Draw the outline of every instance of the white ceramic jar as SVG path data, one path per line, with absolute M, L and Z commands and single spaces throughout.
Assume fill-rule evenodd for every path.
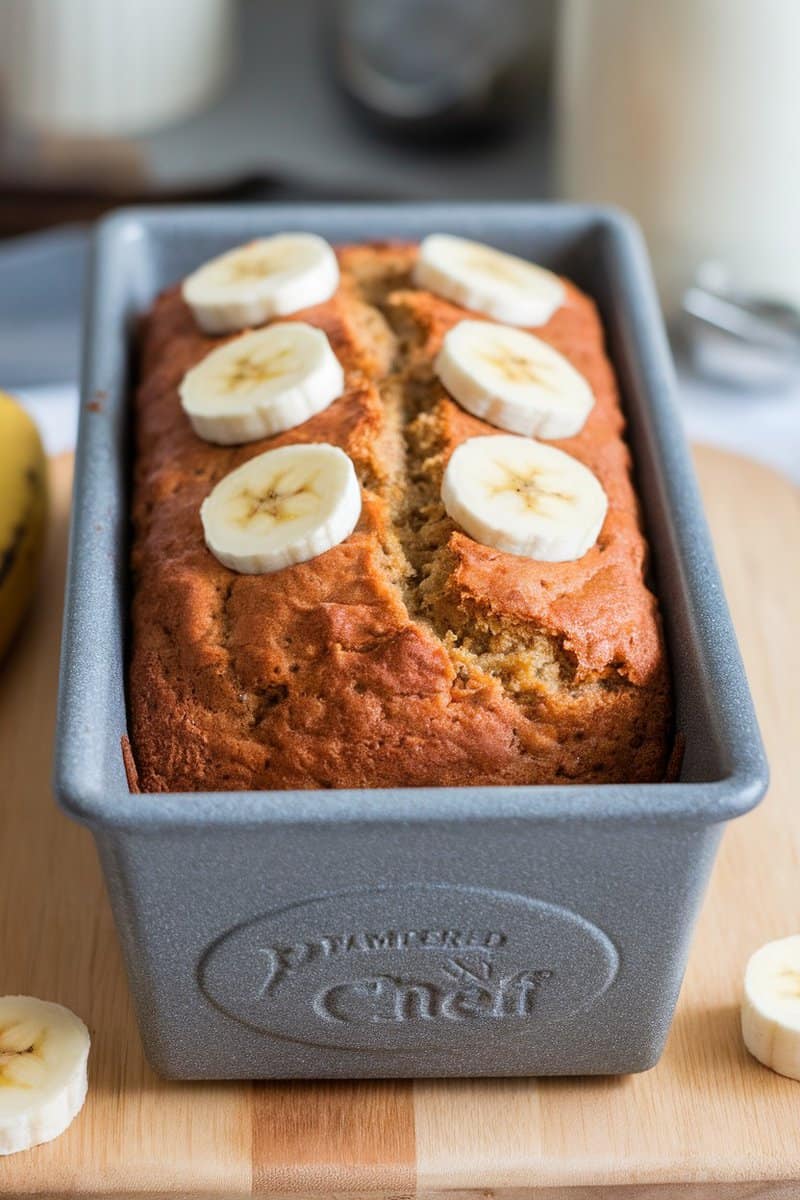
M 561 0 L 558 79 L 558 168 L 561 194 L 567 198 L 617 204 L 633 212 L 645 229 L 665 306 L 670 312 L 701 261 L 718 260 L 742 288 L 800 301 L 800 0 Z
M 234 5 L 231 0 L 0 0 L 0 79 L 3 107 L 21 126 L 52 134 L 114 136 L 141 133 L 186 116 L 204 105 L 224 82 L 232 59 Z

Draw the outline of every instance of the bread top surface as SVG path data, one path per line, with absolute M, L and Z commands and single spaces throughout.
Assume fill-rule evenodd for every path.
M 137 454 L 134 477 L 133 624 L 130 694 L 134 752 L 144 790 L 632 780 L 661 777 L 669 728 L 669 686 L 657 604 L 643 580 L 647 557 L 616 386 L 594 303 L 566 280 L 566 302 L 535 334 L 558 349 L 590 383 L 596 403 L 578 436 L 551 442 L 591 468 L 608 496 L 608 514 L 596 544 L 577 562 L 543 563 L 485 547 L 463 534 L 445 514 L 438 492 L 447 457 L 465 438 L 501 432 L 459 408 L 435 377 L 432 364 L 447 330 L 472 313 L 411 285 L 415 246 L 375 244 L 340 247 L 341 287 L 330 301 L 291 315 L 324 330 L 346 373 L 346 391 L 328 409 L 282 435 L 232 448 L 209 445 L 194 434 L 178 400 L 178 388 L 184 373 L 223 340 L 200 332 L 176 287 L 159 297 L 144 324 L 136 418 Z M 219 563 L 205 547 L 198 509 L 221 477 L 263 450 L 300 442 L 331 442 L 350 454 L 363 488 L 362 516 L 352 537 L 317 558 L 271 575 L 239 576 Z

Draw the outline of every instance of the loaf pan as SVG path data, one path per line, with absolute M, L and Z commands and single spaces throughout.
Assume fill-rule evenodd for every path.
M 621 1073 L 650 1068 L 661 1054 L 683 973 L 690 937 L 724 822 L 749 810 L 765 792 L 768 770 L 675 405 L 673 373 L 643 246 L 635 226 L 621 214 L 584 206 L 482 205 L 314 206 L 129 210 L 101 222 L 94 248 L 63 645 L 55 784 L 63 808 L 92 829 L 102 862 L 147 1055 L 158 1072 L 173 1078 L 385 1077 Z M 131 379 L 134 323 L 159 290 L 226 248 L 259 235 L 294 229 L 315 231 L 332 242 L 418 238 L 441 230 L 486 241 L 567 274 L 598 302 L 621 387 L 674 677 L 677 725 L 686 745 L 680 781 L 646 785 L 491 787 L 139 795 L 129 792 L 120 744 L 126 733 L 125 684 Z

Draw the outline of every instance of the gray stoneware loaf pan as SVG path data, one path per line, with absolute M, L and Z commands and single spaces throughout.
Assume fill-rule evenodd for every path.
M 64 635 L 56 769 L 56 790 L 66 811 L 91 827 L 101 856 L 148 1058 L 159 1072 L 177 1078 L 353 1077 L 621 1073 L 650 1068 L 661 1054 L 684 969 L 690 937 L 724 822 L 751 809 L 765 791 L 768 770 L 675 406 L 672 369 L 643 246 L 635 226 L 616 213 L 581 206 L 484 205 L 197 208 L 121 212 L 100 224 L 94 252 Z M 442 230 L 487 241 L 563 272 L 593 296 L 600 306 L 622 392 L 675 680 L 678 728 L 687 740 L 680 782 L 650 785 L 456 788 L 164 795 L 130 795 L 119 743 L 126 730 L 125 684 L 132 329 L 157 292 L 221 250 L 259 235 L 293 229 L 314 231 L 333 242 L 417 238 Z

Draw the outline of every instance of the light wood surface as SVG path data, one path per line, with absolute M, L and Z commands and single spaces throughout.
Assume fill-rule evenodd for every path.
M 49 791 L 70 459 L 53 461 L 54 521 L 47 565 L 36 607 L 11 656 L 0 668 L 0 993 L 28 992 L 68 1004 L 86 1019 L 93 1033 L 90 1096 L 83 1113 L 67 1134 L 48 1146 L 0 1161 L 0 1194 L 11 1196 L 153 1197 L 336 1196 L 507 1197 L 558 1200 L 795 1200 L 800 1196 L 800 1084 L 777 1077 L 748 1059 L 739 1039 L 737 1006 L 742 969 L 750 951 L 765 940 L 800 930 L 800 492 L 761 466 L 703 449 L 696 456 L 722 569 L 761 721 L 774 778 L 768 799 L 757 811 L 732 825 L 724 839 L 666 1053 L 656 1069 L 640 1076 L 613 1079 L 294 1084 L 171 1084 L 156 1079 L 143 1060 L 109 912 L 90 836 L 57 812 Z

